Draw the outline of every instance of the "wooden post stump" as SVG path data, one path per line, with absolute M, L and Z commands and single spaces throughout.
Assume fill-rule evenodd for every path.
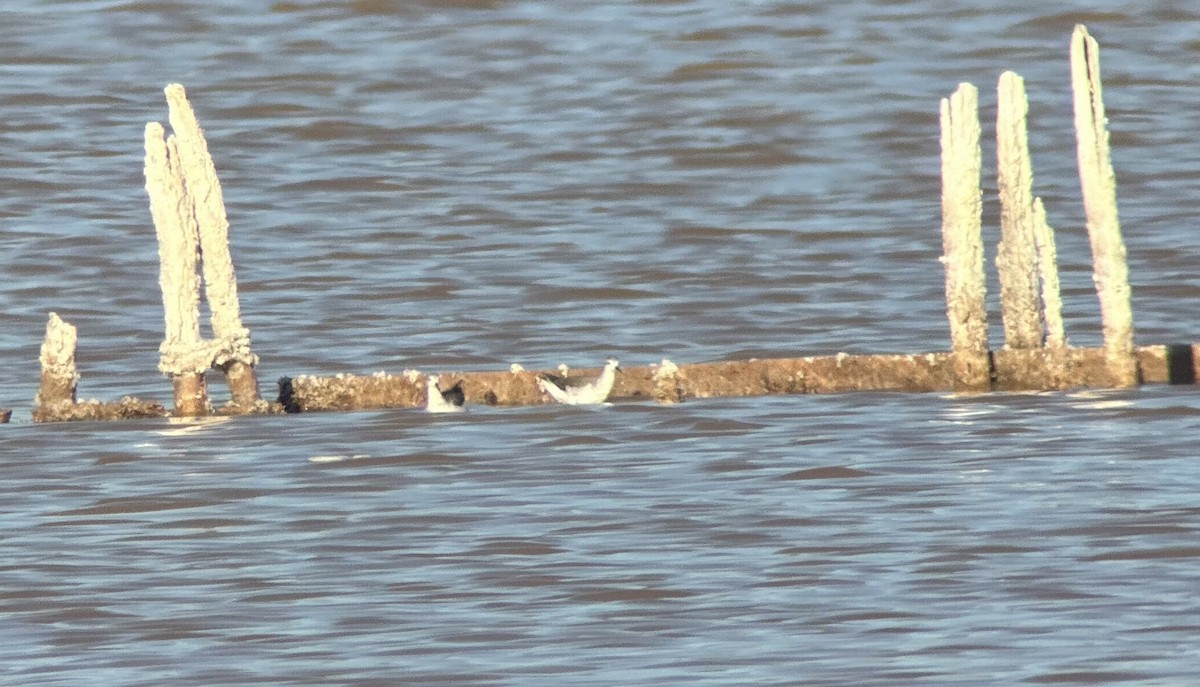
M 653 366 L 654 396 L 659 403 L 667 404 L 680 403 L 685 399 L 686 394 L 685 387 L 686 382 L 678 365 L 669 360 L 664 358 L 658 366 Z
M 64 321 L 55 313 L 50 312 L 40 353 L 41 373 L 39 390 L 35 398 L 34 418 L 52 417 L 66 408 L 75 404 L 77 397 L 77 386 L 79 379 L 75 362 L 77 343 L 77 331 L 74 326 Z

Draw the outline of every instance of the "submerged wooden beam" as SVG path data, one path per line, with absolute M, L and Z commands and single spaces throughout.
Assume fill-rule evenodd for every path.
M 33 418 L 35 422 L 92 421 L 103 421 L 158 418 L 169 416 L 167 411 L 159 402 L 147 401 L 128 396 L 115 401 L 86 400 L 56 407 L 49 413 L 40 413 L 36 411 Z
M 708 362 L 676 365 L 666 361 L 659 365 L 622 368 L 610 397 L 614 400 L 655 400 L 673 402 L 705 398 L 855 392 L 953 392 L 959 389 L 953 352 L 919 354 L 893 354 L 814 356 L 810 357 Z M 395 375 L 382 372 L 372 375 L 300 376 L 280 379 L 280 402 L 288 412 L 424 407 L 425 401 L 425 373 L 412 370 Z M 1064 349 L 1008 349 L 995 352 L 995 389 L 1005 391 L 1037 391 L 1107 387 L 1110 377 L 1104 348 L 1068 348 Z M 468 405 L 523 406 L 549 403 L 536 384 L 536 371 L 520 370 L 500 372 L 436 372 L 448 385 L 463 379 Z M 1186 344 L 1171 346 L 1148 346 L 1137 349 L 1137 357 L 1147 383 L 1194 383 L 1199 347 Z M 572 371 L 582 375 L 599 374 L 598 369 Z

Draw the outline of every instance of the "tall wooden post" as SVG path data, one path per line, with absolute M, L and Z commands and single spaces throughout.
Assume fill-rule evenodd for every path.
M 985 298 L 986 291 L 981 227 L 982 213 L 980 130 L 978 112 L 978 90 L 970 84 L 962 83 L 950 98 L 942 100 L 940 105 L 941 141 L 943 262 L 945 270 L 947 314 L 950 326 L 956 383 L 962 390 L 987 390 L 991 382 Z
M 1114 387 L 1132 387 L 1141 382 L 1134 347 L 1132 309 L 1125 247 L 1121 235 L 1117 208 L 1115 176 L 1111 162 L 1107 124 L 1102 97 L 1098 45 L 1083 25 L 1077 25 L 1072 36 L 1070 51 L 1078 162 L 1087 227 L 1093 255 L 1094 279 L 1100 303 L 1105 351 Z
M 229 226 L 220 183 L 202 131 L 182 85 L 170 84 L 165 89 L 170 121 L 179 152 L 179 162 L 185 184 L 186 195 L 191 204 L 198 229 L 206 298 L 210 311 L 213 334 L 216 340 L 212 365 L 225 371 L 234 405 L 248 407 L 261 402 L 254 368 L 258 360 L 250 349 L 250 332 L 241 322 L 236 278 L 228 241 Z
M 164 303 L 165 337 L 160 349 L 159 369 L 173 379 L 175 415 L 194 416 L 207 414 L 209 407 L 204 372 L 211 366 L 211 348 L 201 340 L 199 325 L 199 279 L 197 274 L 198 248 L 196 222 L 187 200 L 179 164 L 179 155 L 174 139 L 164 140 L 165 131 L 160 123 L 150 121 L 145 128 L 144 143 L 146 151 L 144 173 L 159 246 L 160 264 L 160 285 Z
M 1037 267 L 1032 192 L 1032 168 L 1028 147 L 1026 122 L 1028 106 L 1023 79 L 1013 72 L 1007 71 L 1000 76 L 998 87 L 997 141 L 998 190 L 1001 207 L 1001 236 L 996 259 L 1001 291 L 1001 308 L 1005 334 L 1005 347 L 1015 349 L 1042 348 L 1044 341 L 1044 327 L 1040 305 L 1039 278 Z

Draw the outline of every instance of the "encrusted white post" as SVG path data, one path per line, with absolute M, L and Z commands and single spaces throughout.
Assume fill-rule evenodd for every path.
M 950 98 L 942 99 L 940 107 L 941 141 L 943 262 L 945 269 L 947 313 L 950 326 L 956 382 L 964 390 L 984 390 L 990 388 L 990 375 L 985 298 L 986 293 L 981 225 L 982 212 L 980 128 L 978 114 L 978 90 L 970 83 L 962 83 Z
M 241 322 L 236 278 L 228 240 L 229 226 L 220 183 L 202 131 L 182 85 L 170 84 L 164 90 L 169 109 L 169 118 L 179 152 L 179 163 L 198 229 L 206 296 L 210 311 L 215 346 L 212 364 L 225 372 L 230 386 L 232 400 L 236 405 L 249 406 L 261 402 L 254 367 L 259 361 L 250 349 L 250 332 Z
M 1111 162 L 1107 124 L 1103 102 L 1099 63 L 1099 47 L 1083 25 L 1077 25 L 1073 33 L 1070 50 L 1079 172 L 1094 266 L 1094 278 L 1100 303 L 1106 356 L 1113 384 L 1120 387 L 1135 387 L 1140 381 L 1134 345 L 1131 297 L 1125 249 L 1120 230 L 1117 207 L 1115 176 Z
M 1042 299 L 1046 329 L 1045 347 L 1053 349 L 1060 349 L 1068 346 L 1062 315 L 1061 289 L 1057 265 L 1056 241 L 1053 228 L 1048 224 L 1044 207 L 1041 198 L 1037 197 L 1033 202 L 1033 226 L 1039 272 L 1042 290 Z
M 48 319 L 44 340 L 40 350 L 41 373 L 39 390 L 35 398 L 34 418 L 39 419 L 53 414 L 58 406 L 75 404 L 77 385 L 79 380 L 75 362 L 77 342 L 77 331 L 74 326 L 64 321 L 55 313 L 51 312 Z
M 654 397 L 660 403 L 667 404 L 683 402 L 685 396 L 684 383 L 685 379 L 678 366 L 668 359 L 664 358 L 658 366 L 651 366 L 655 369 L 652 378 L 654 382 Z
M 1005 347 L 1013 349 L 1042 348 L 1044 341 L 1044 327 L 1040 305 L 1039 281 L 1032 198 L 1032 167 L 1029 154 L 1026 123 L 1028 106 L 1023 79 L 1012 71 L 1006 71 L 1000 77 L 998 87 L 997 140 L 998 189 L 1001 208 L 1001 236 L 996 259 L 1001 291 L 1001 308 L 1005 334 Z
M 165 337 L 160 349 L 159 369 L 171 377 L 174 388 L 175 414 L 183 416 L 205 415 L 208 411 L 208 397 L 204 373 L 211 365 L 211 347 L 201 340 L 199 325 L 199 279 L 197 274 L 198 248 L 196 223 L 183 185 L 178 152 L 174 137 L 165 141 L 162 124 L 151 122 L 145 126 L 144 145 L 146 150 L 144 173 L 159 246 L 160 264 L 160 284 L 164 303 Z

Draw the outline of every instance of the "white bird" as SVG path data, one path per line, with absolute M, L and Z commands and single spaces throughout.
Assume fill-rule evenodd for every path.
M 438 375 L 429 375 L 427 379 L 427 401 L 426 410 L 431 413 L 454 412 L 460 412 L 464 410 L 465 396 L 463 389 L 463 381 L 459 380 L 455 385 L 444 391 L 440 388 Z
M 597 378 L 589 383 L 566 377 L 543 373 L 538 378 L 539 387 L 558 403 L 573 405 L 603 404 L 607 399 L 615 382 L 615 373 L 621 370 L 617 359 L 610 358 Z

